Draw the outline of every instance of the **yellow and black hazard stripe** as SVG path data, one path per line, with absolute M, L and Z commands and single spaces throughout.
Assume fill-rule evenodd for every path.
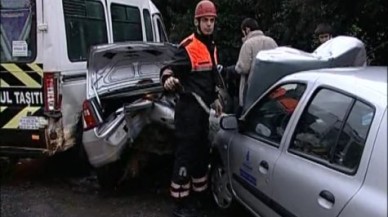
M 0 65 L 0 87 L 19 87 L 38 88 L 42 88 L 43 68 L 43 64 L 31 63 L 32 64 L 26 63 L 5 63 Z
M 43 114 L 43 102 L 42 98 L 43 92 L 42 88 L 43 72 L 43 64 L 35 63 L 4 63 L 0 65 L 0 128 L 5 129 L 17 129 L 21 118 L 28 115 L 39 116 Z M 26 94 L 28 95 L 29 99 L 25 100 Z M 20 97 L 22 94 L 23 96 L 23 102 Z M 18 97 L 18 99 L 12 99 L 12 97 Z M 33 98 L 30 99 L 31 95 Z

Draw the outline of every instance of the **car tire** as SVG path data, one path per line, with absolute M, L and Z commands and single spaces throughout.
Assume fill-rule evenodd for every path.
M 231 210 L 235 208 L 236 203 L 234 200 L 232 191 L 225 168 L 221 161 L 219 157 L 213 157 L 213 160 L 211 165 L 210 176 L 211 191 L 213 199 L 217 207 L 221 209 L 222 210 L 227 211 Z

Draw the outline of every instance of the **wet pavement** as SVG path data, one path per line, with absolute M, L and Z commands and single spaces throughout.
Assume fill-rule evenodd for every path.
M 111 217 L 167 217 L 171 216 L 171 211 L 173 204 L 168 194 L 169 172 L 169 168 L 171 164 L 170 159 L 163 159 L 163 162 L 159 160 L 147 167 L 138 179 L 132 180 L 126 180 L 122 186 L 116 191 L 102 192 L 99 187 L 96 177 L 92 170 L 79 172 L 76 167 L 71 168 L 59 160 L 52 158 L 47 159 L 31 160 L 25 160 L 11 167 L 2 163 L 1 168 L 2 172 L 1 183 L 1 217 Z M 238 207 L 228 212 L 223 211 L 216 208 L 210 197 L 206 207 L 205 215 L 209 217 L 225 217 L 244 216 L 251 217 L 244 208 Z

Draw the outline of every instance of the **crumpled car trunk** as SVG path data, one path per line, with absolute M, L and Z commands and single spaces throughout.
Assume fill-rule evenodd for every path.
M 172 153 L 173 149 L 172 134 L 174 127 L 174 109 L 177 98 L 174 94 L 166 95 L 160 83 L 160 70 L 173 59 L 177 47 L 171 44 L 153 43 L 137 43 L 129 42 L 109 45 L 94 46 L 91 50 L 88 63 L 87 86 L 87 99 L 83 105 L 84 127 L 88 128 L 84 132 L 83 143 L 91 164 L 96 167 L 100 167 L 109 163 L 119 160 L 125 148 L 129 148 L 154 153 L 158 155 Z M 214 117 L 214 109 L 211 113 L 210 137 L 213 137 L 218 129 L 218 118 Z M 91 117 L 96 123 L 91 128 L 87 126 L 87 116 Z
M 87 99 L 83 105 L 83 113 L 84 125 L 83 142 L 89 161 L 96 169 L 100 185 L 107 187 L 119 184 L 123 179 L 136 177 L 148 159 L 150 153 L 160 155 L 173 153 L 174 147 L 174 110 L 177 97 L 174 93 L 166 96 L 160 83 L 160 72 L 163 66 L 167 65 L 173 58 L 177 47 L 171 44 L 151 43 L 135 43 L 129 42 L 116 44 L 96 46 L 91 49 L 88 63 L 87 86 Z M 211 109 L 210 120 L 210 140 L 219 128 L 218 124 L 219 119 L 215 117 L 215 112 Z
M 87 85 L 87 98 L 96 100 L 101 108 L 101 118 L 105 120 L 119 109 L 124 109 L 120 112 L 124 112 L 126 106 L 136 101 L 149 95 L 161 93 L 163 90 L 159 80 L 161 68 L 168 63 L 173 57 L 176 48 L 173 44 L 153 43 L 145 43 L 141 42 L 137 43 L 127 42 L 129 43 L 120 43 L 108 45 L 95 46 L 91 50 L 88 64 Z
M 150 83 L 159 84 L 159 75 L 161 67 L 168 63 L 172 58 L 177 47 L 171 44 L 155 43 L 142 43 L 144 42 L 134 43 L 129 42 L 127 43 L 120 43 L 96 46 L 91 49 L 88 65 L 87 84 L 87 99 L 97 95 L 103 96 L 107 94 L 111 94 L 116 91 L 123 92 L 129 92 L 134 94 L 139 92 L 145 92 L 141 89 L 146 89 Z
M 85 129 L 83 139 L 84 146 L 90 162 L 95 168 L 119 160 L 124 149 L 128 146 L 135 149 L 144 150 L 158 154 L 172 153 L 172 142 L 164 142 L 162 138 L 166 133 L 163 129 L 173 129 L 174 108 L 175 104 L 174 95 L 168 96 L 162 94 L 163 90 L 159 80 L 161 68 L 168 63 L 173 57 L 176 47 L 170 44 L 154 43 L 135 43 L 130 42 L 108 45 L 95 46 L 91 50 L 88 63 L 87 86 L 87 99 L 83 105 L 84 125 Z M 134 143 L 145 127 L 150 125 L 154 127 L 147 127 L 146 133 L 156 141 L 147 140 L 147 142 Z

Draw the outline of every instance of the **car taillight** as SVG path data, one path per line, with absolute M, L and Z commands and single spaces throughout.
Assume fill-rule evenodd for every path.
M 44 109 L 45 113 L 47 113 L 51 114 L 60 111 L 61 102 L 61 97 L 59 91 L 59 73 L 51 72 L 44 72 L 43 80 L 43 84 L 44 104 Z
M 96 127 L 102 122 L 95 110 L 91 101 L 87 100 L 86 99 L 83 103 L 83 114 L 84 126 L 84 130 L 88 130 Z

